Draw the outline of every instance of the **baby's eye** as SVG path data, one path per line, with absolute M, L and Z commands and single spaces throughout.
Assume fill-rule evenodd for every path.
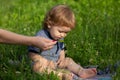
M 65 33 L 63 31 L 59 31 L 61 33 Z
M 64 32 L 67 34 L 69 32 Z
M 61 33 L 67 33 L 64 31 L 58 31 Z

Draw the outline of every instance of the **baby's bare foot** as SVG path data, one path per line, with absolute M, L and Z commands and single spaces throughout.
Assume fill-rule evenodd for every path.
M 84 78 L 89 78 L 94 76 L 98 73 L 97 72 L 96 68 L 91 68 L 87 69 L 83 69 L 78 72 L 79 77 Z

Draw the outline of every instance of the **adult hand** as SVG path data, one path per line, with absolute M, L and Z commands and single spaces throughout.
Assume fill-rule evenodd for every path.
M 54 41 L 41 37 L 37 36 L 33 37 L 29 36 L 26 36 L 19 34 L 9 31 L 1 29 L 0 30 L 0 43 L 6 43 L 13 44 L 17 44 L 31 46 L 35 46 L 42 49 L 42 50 L 46 50 L 52 48 L 54 45 L 55 43 L 56 45 L 56 41 Z
M 33 38 L 35 39 L 32 40 L 34 40 L 32 45 L 42 49 L 42 50 L 46 50 L 50 49 L 55 45 L 57 41 L 55 41 L 41 37 L 37 36 Z

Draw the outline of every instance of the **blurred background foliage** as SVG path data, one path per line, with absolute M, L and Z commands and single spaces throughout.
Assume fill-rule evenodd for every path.
M 0 28 L 15 32 L 21 34 L 31 36 L 35 35 L 36 32 L 42 28 L 42 22 L 46 13 L 49 9 L 55 5 L 60 4 L 65 4 L 69 6 L 74 12 L 76 17 L 76 28 L 68 34 L 69 35 L 65 38 L 65 42 L 67 49 L 66 57 L 67 56 L 68 56 L 72 58 L 78 63 L 79 63 L 83 66 L 92 65 L 99 65 L 99 67 L 103 68 L 108 65 L 112 65 L 118 61 L 120 60 L 120 14 L 120 0 L 68 0 L 17 0 L 0 0 Z M 55 80 L 59 79 L 53 74 L 49 75 L 44 74 L 42 75 L 34 74 L 31 70 L 30 62 L 27 56 L 27 47 L 25 46 L 20 45 L 16 45 L 0 44 L 0 78 L 3 80 L 8 80 L 6 79 L 13 80 L 34 80 L 38 79 L 47 80 Z M 21 64 L 18 66 L 14 66 L 9 64 L 10 59 L 11 60 L 21 60 Z M 117 72 L 116 76 L 114 78 L 115 80 L 119 80 L 120 73 L 120 69 L 118 69 Z M 22 56 L 22 61 L 21 59 Z

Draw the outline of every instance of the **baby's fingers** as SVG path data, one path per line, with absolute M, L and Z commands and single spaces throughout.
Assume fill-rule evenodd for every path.
M 60 59 L 57 61 L 57 65 L 59 65 L 61 61 Z

